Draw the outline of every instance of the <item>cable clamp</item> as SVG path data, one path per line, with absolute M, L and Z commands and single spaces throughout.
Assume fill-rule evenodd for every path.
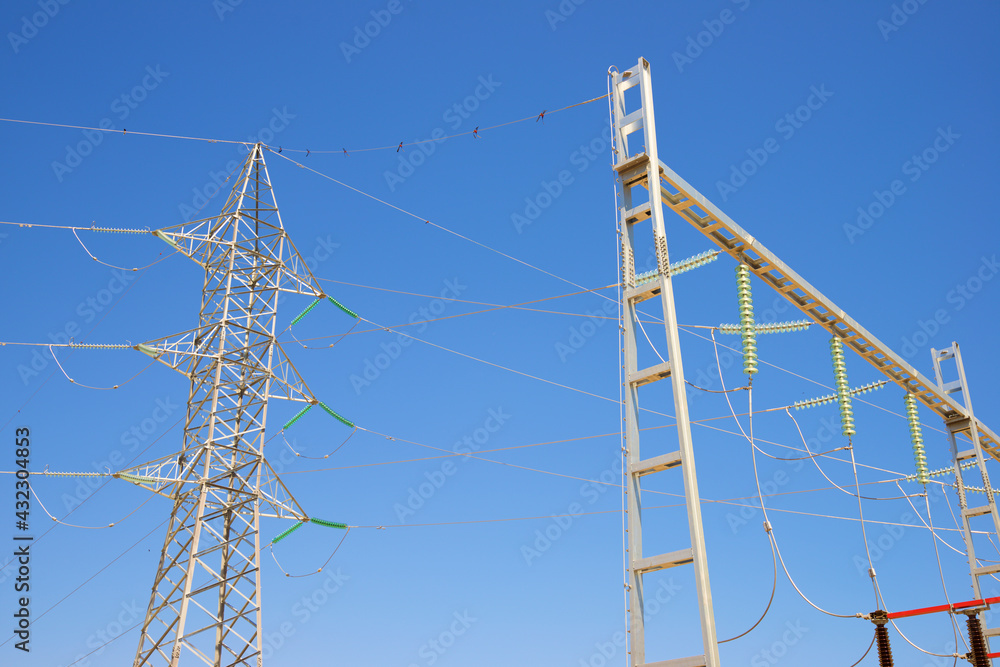
M 875 568 L 870 567 L 868 570 L 868 575 L 869 573 L 870 578 L 875 579 L 876 577 L 876 573 L 874 569 Z
M 772 527 L 769 521 L 765 520 L 763 523 L 763 525 L 765 532 L 769 533 L 772 531 Z

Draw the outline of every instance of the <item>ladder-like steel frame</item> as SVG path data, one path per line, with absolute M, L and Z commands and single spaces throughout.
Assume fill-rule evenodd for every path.
M 961 432 L 972 437 L 967 425 L 968 411 L 884 343 L 868 331 L 748 233 L 706 197 L 654 156 L 650 161 L 659 165 L 658 177 L 651 172 L 641 154 L 633 157 L 634 165 L 627 164 L 617 167 L 620 177 L 627 183 L 638 182 L 649 190 L 659 190 L 661 200 L 672 210 L 738 262 L 747 265 L 755 275 L 808 317 L 842 340 L 846 348 L 852 349 L 893 382 L 904 389 L 937 414 L 947 423 L 960 422 L 964 424 Z M 977 436 L 984 452 L 1000 462 L 1000 437 L 985 424 L 978 421 Z M 650 218 L 650 205 L 645 203 L 626 212 L 626 220 L 631 224 Z
M 954 420 L 945 422 L 951 449 L 957 491 L 963 526 L 963 536 L 966 548 L 975 599 L 984 599 L 980 578 L 1000 572 L 1000 564 L 980 565 L 976 556 L 971 519 L 988 515 L 992 518 L 994 534 L 1000 534 L 1000 517 L 986 466 L 980 439 L 978 433 L 980 428 L 974 416 L 971 401 L 960 350 L 958 344 L 953 342 L 951 346 L 941 350 L 931 349 L 938 389 L 944 394 L 961 393 L 967 416 Z M 986 505 L 970 507 L 968 500 L 968 489 L 963 477 L 963 463 L 973 459 L 983 484 L 982 490 L 986 497 Z M 942 362 L 954 360 L 957 379 L 946 383 Z M 972 449 L 959 450 L 958 433 L 969 433 Z M 988 648 L 990 637 L 1000 635 L 1000 627 L 984 629 Z
M 658 158 L 648 62 L 641 57 L 634 70 L 620 74 L 611 68 L 611 94 L 615 163 L 619 199 L 619 231 L 622 237 L 622 262 L 626 419 L 626 464 L 630 639 L 632 651 L 630 663 L 633 667 L 645 664 L 642 604 L 642 573 L 680 563 L 676 555 L 641 558 L 642 521 L 638 479 L 647 474 L 679 465 L 683 470 L 692 544 L 690 561 L 695 564 L 702 629 L 707 656 L 669 661 L 653 665 L 718 665 L 718 655 L 696 481 L 679 348 L 662 214 L 664 204 L 735 260 L 745 265 L 768 286 L 943 419 L 951 441 L 971 573 L 977 599 L 982 597 L 978 578 L 1000 571 L 1000 567 L 977 565 L 969 518 L 991 514 L 996 534 L 1000 535 L 1000 519 L 986 470 L 984 454 L 1000 462 L 1000 437 L 984 423 L 974 418 L 957 344 L 933 355 L 938 382 L 931 381 L 822 294 Z M 637 416 L 637 387 L 648 381 L 670 376 L 673 382 L 681 451 L 644 460 L 639 460 Z M 669 357 L 658 374 L 655 367 L 642 372 L 636 370 L 635 304 L 657 296 L 662 298 Z M 632 228 L 647 220 L 652 220 L 658 269 L 658 279 L 636 286 Z M 987 496 L 986 507 L 968 508 L 961 476 L 961 462 L 975 457 Z M 940 362 L 955 357 L 960 380 L 949 383 L 942 381 Z M 641 85 L 641 108 L 626 111 L 625 90 Z M 627 136 L 642 129 L 645 135 L 644 152 L 629 153 Z M 648 200 L 634 204 L 631 191 L 638 185 L 648 190 Z M 970 451 L 958 452 L 956 435 L 967 435 L 973 446 Z M 1000 627 L 985 630 L 986 637 L 1000 636 Z M 961 389 L 964 405 L 950 396 Z
M 660 191 L 656 188 L 649 190 L 647 202 L 642 205 L 650 214 L 639 220 L 630 213 L 639 205 L 633 202 L 633 189 L 641 187 L 643 178 L 656 182 L 658 165 L 652 92 L 648 62 L 642 58 L 631 72 L 610 71 L 617 180 L 621 250 L 622 311 L 624 344 L 625 449 L 630 666 L 635 667 L 719 667 L 719 657 L 691 431 Z M 643 577 L 647 573 L 693 563 L 705 655 L 646 663 Z M 642 545 L 643 524 L 640 481 L 644 476 L 670 469 L 679 469 L 683 479 L 691 546 L 669 553 L 645 556 Z M 640 457 L 639 389 L 664 378 L 672 381 L 678 450 L 645 458 Z M 660 363 L 644 369 L 637 368 L 637 305 L 656 295 L 660 295 L 666 339 L 666 358 Z M 655 279 L 636 285 L 636 250 L 635 225 L 647 219 L 651 221 L 658 270 Z M 632 155 L 629 150 L 629 134 L 643 132 L 645 151 Z M 626 107 L 625 92 L 636 86 L 640 89 L 640 107 L 630 111 Z

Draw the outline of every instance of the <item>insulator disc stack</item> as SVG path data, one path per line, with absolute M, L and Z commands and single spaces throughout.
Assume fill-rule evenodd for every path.
M 738 301 L 740 317 L 740 330 L 741 334 L 744 360 L 744 373 L 751 376 L 758 372 L 757 363 L 756 330 L 754 318 L 749 269 L 745 264 L 739 264 L 736 268 Z
M 906 415 L 909 427 L 913 452 L 915 461 L 916 475 L 916 480 L 922 484 L 926 484 L 929 480 L 929 476 L 924 444 L 922 436 L 922 431 L 918 415 L 916 399 L 913 394 L 907 393 L 905 399 Z
M 842 341 L 837 336 L 831 339 L 830 345 L 838 402 L 840 409 L 843 435 L 849 437 L 857 433 L 854 425 L 853 411 L 851 399 L 851 391 L 848 383 L 845 358 Z

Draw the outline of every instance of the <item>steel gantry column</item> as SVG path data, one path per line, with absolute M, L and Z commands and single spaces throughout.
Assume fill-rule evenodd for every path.
M 953 342 L 951 346 L 942 350 L 931 349 L 938 390 L 945 395 L 961 393 L 966 415 L 954 420 L 945 420 L 952 456 L 957 492 L 962 519 L 964 540 L 971 574 L 973 594 L 978 599 L 984 598 L 980 578 L 1000 573 L 1000 564 L 994 563 L 979 565 L 973 540 L 974 534 L 970 518 L 989 516 L 992 520 L 992 532 L 1000 536 L 1000 516 L 987 469 L 980 435 L 980 427 L 973 413 L 970 394 L 958 344 Z M 978 470 L 983 486 L 979 488 L 966 484 L 962 470 L 973 467 Z M 982 492 L 986 498 L 986 504 L 971 507 L 967 497 L 969 492 Z M 943 362 L 954 360 L 956 379 L 946 383 Z M 958 433 L 967 433 L 972 445 L 971 449 L 959 450 Z M 989 638 L 1000 635 L 1000 627 L 985 628 L 986 649 L 989 647 Z
M 254 145 L 220 215 L 152 233 L 204 268 L 204 282 L 199 327 L 168 339 L 148 342 L 135 347 L 188 377 L 191 382 L 182 451 L 116 475 L 175 501 L 133 665 L 168 665 L 261 666 L 262 660 L 260 553 L 259 527 L 261 515 L 309 521 L 263 456 L 268 399 L 281 398 L 312 404 L 318 403 L 284 354 L 275 336 L 279 292 L 325 296 L 283 228 L 263 158 L 263 146 Z
M 649 63 L 640 57 L 636 67 L 623 73 L 611 69 L 611 97 L 621 243 L 622 308 L 624 344 L 625 448 L 630 666 L 716 667 L 720 665 L 691 432 L 660 191 L 657 150 Z M 643 576 L 650 572 L 693 563 L 705 655 L 646 663 L 643 594 Z M 691 546 L 670 553 L 644 556 L 642 544 L 643 527 L 640 482 L 643 476 L 671 469 L 679 469 L 683 479 Z M 641 459 L 638 416 L 640 387 L 669 377 L 672 387 L 679 450 Z M 637 366 L 637 304 L 659 295 L 665 327 L 667 355 L 661 363 L 640 370 Z M 653 248 L 657 264 L 655 275 L 636 279 L 635 259 L 637 255 L 635 228 L 648 220 L 652 226 Z M 629 111 L 625 99 L 626 90 L 639 86 L 640 106 Z M 641 130 L 644 141 L 644 152 L 629 150 L 629 136 Z

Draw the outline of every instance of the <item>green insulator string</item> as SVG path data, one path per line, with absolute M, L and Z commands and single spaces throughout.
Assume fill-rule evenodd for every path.
M 755 333 L 759 335 L 764 334 L 785 333 L 806 330 L 812 323 L 806 320 L 798 320 L 798 321 L 767 323 L 756 324 L 754 328 Z M 724 323 L 715 328 L 722 334 L 736 335 L 742 333 L 742 327 L 738 324 L 730 324 Z
M 700 267 L 717 259 L 720 251 L 706 251 L 690 257 L 670 264 L 669 269 L 669 276 L 677 275 Z M 635 283 L 636 286 L 649 282 L 659 277 L 659 269 L 654 269 L 635 276 Z
M 118 473 L 116 476 L 120 479 L 139 484 L 143 483 L 154 484 L 161 482 L 162 480 L 150 477 L 135 475 L 128 473 Z
M 744 360 L 744 373 L 751 376 L 758 372 L 757 363 L 756 332 L 754 320 L 749 268 L 745 264 L 740 264 L 736 267 L 738 302 L 740 317 L 740 331 L 742 338 L 742 344 Z
M 103 477 L 108 476 L 108 473 L 88 472 L 65 472 L 43 471 L 35 471 L 33 472 L 29 472 L 29 475 L 56 476 L 65 477 Z
M 925 473 L 926 478 L 934 478 L 949 475 L 954 475 L 955 471 L 953 466 L 949 466 L 941 468 L 927 471 Z M 963 470 L 971 468 L 977 465 L 976 459 L 959 464 L 959 468 Z M 962 484 L 967 491 L 982 492 L 986 492 L 978 487 L 973 487 Z M 918 473 L 904 477 L 904 481 L 918 481 Z
M 907 392 L 905 399 L 906 415 L 909 427 L 916 471 L 915 479 L 922 484 L 926 484 L 929 480 L 928 468 L 924 444 L 922 436 L 922 429 L 919 420 L 916 396 Z
M 303 408 L 283 425 L 282 430 L 286 430 L 307 413 L 313 406 L 313 403 Z
M 133 348 L 155 359 L 159 358 L 163 352 L 148 345 L 140 343 Z
M 124 344 L 97 344 L 77 343 L 71 342 L 66 345 L 71 348 L 82 349 L 131 349 L 131 346 Z
M 807 320 L 797 320 L 793 321 L 785 322 L 766 323 L 758 324 L 755 329 L 757 334 L 763 334 L 784 333 L 800 331 L 806 330 L 812 323 Z
M 297 316 L 291 321 L 290 326 L 297 324 L 301 320 L 320 303 L 323 302 L 321 298 L 315 301 L 309 305 Z
M 143 234 L 154 233 L 147 229 L 117 228 L 92 227 L 88 230 L 98 232 L 122 233 L 133 234 Z
M 791 405 L 797 410 L 814 407 L 831 403 L 839 398 L 838 394 L 831 394 L 815 398 L 797 401 Z M 885 386 L 888 382 L 887 380 L 873 382 L 850 390 L 850 395 L 854 396 L 866 393 L 880 389 Z
M 355 425 L 353 422 L 342 416 L 333 410 L 323 402 L 319 402 L 318 405 L 325 411 L 330 415 L 342 423 L 349 427 L 353 428 Z
M 698 254 L 691 257 L 680 260 L 670 265 L 670 274 L 675 275 L 689 271 L 700 267 L 717 259 L 720 251 L 709 250 Z
M 329 521 L 313 517 L 309 519 L 311 523 L 330 528 L 342 529 L 346 529 L 348 528 L 347 524 L 336 522 Z
M 357 313 L 348 308 L 334 298 L 327 295 L 327 299 L 345 313 L 351 317 L 357 319 L 358 317 Z
M 271 544 L 275 544 L 284 539 L 303 526 L 305 522 L 299 521 L 294 524 L 294 525 L 282 532 L 272 539 Z
M 851 392 L 848 384 L 845 358 L 842 341 L 837 337 L 832 337 L 830 344 L 838 402 L 840 409 L 843 435 L 848 437 L 853 436 L 856 432 L 853 415 L 853 410 L 851 400 Z
M 173 238 L 168 234 L 164 232 L 158 230 L 152 232 L 155 236 L 159 238 L 177 250 L 181 250 L 179 246 Z
M 821 406 L 836 401 L 838 397 L 837 394 L 832 394 L 810 399 L 797 401 L 791 406 L 795 409 L 798 410 Z

